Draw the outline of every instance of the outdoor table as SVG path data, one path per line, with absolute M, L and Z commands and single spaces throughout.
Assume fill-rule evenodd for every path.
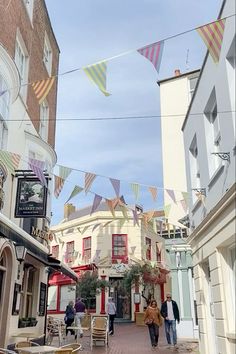
M 40 334 L 29 332 L 31 333 L 27 332 L 20 332 L 22 333 L 17 333 L 12 335 L 12 337 L 15 337 L 26 338 L 28 342 L 29 339 L 38 338 L 36 337 L 40 337 L 43 335 L 38 335 Z
M 48 353 L 52 353 L 57 350 L 58 350 L 58 347 L 48 346 L 44 345 L 46 346 L 39 346 L 23 347 L 18 349 L 18 350 L 20 353 L 23 352 L 29 354 L 35 354 Z

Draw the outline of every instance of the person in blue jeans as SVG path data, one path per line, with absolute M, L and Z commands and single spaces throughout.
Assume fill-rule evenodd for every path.
M 161 314 L 165 321 L 165 328 L 166 338 L 169 345 L 173 344 L 174 347 L 177 348 L 177 341 L 176 324 L 176 320 L 179 324 L 180 320 L 179 311 L 177 303 L 173 300 L 172 301 L 172 297 L 170 293 L 166 293 L 166 301 L 164 301 L 161 307 Z

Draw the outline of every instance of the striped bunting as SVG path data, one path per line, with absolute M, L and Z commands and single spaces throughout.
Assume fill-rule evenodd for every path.
M 115 218 L 115 215 L 114 204 L 112 200 L 106 199 L 106 203 L 112 214 L 113 218 Z
M 151 185 L 148 189 L 150 192 L 152 196 L 154 202 L 155 200 L 156 202 L 157 196 L 157 188 L 155 187 L 151 187 Z
M 136 201 L 139 199 L 140 185 L 136 183 L 131 183 L 130 185 L 133 192 L 135 196 Z
M 167 204 L 169 205 L 165 205 L 163 209 L 164 209 L 165 218 L 169 219 L 168 218 L 170 213 L 171 208 L 171 204 Z
M 95 212 L 99 205 L 102 200 L 103 197 L 99 195 L 95 194 L 93 203 L 92 208 L 90 214 L 91 215 Z
M 110 96 L 110 92 L 109 94 L 106 90 L 106 71 L 107 69 L 106 62 L 103 61 L 99 63 L 82 68 L 87 76 L 92 82 L 96 84 L 101 91 L 105 96 Z
M 41 104 L 48 94 L 55 80 L 55 77 L 49 77 L 48 79 L 37 81 L 32 83 L 31 85 L 35 93 L 36 97 L 38 100 L 39 104 Z
M 137 50 L 140 54 L 147 58 L 153 65 L 157 71 L 158 73 L 159 71 L 160 65 L 163 51 L 164 45 L 164 41 L 160 41 L 144 47 Z
M 59 177 L 63 178 L 62 179 L 66 180 L 70 173 L 71 173 L 72 169 L 64 166 L 59 165 Z
M 20 155 L 6 151 L 0 151 L 0 159 L 10 172 L 12 174 L 14 174 L 15 170 L 16 169 L 18 168 L 19 164 L 21 158 Z
M 58 198 L 60 194 L 62 189 L 63 189 L 63 187 L 65 180 L 58 176 L 54 175 L 54 194 L 56 198 Z
M 29 167 L 34 173 L 38 178 L 42 184 L 46 187 L 47 187 L 47 182 L 43 171 L 45 163 L 46 162 L 42 161 L 32 158 L 29 158 L 29 162 L 28 163 Z
M 117 197 L 119 197 L 120 189 L 120 180 L 115 179 L 111 178 L 110 177 L 110 181 L 115 191 Z
M 90 173 L 85 173 L 85 185 L 84 189 L 86 194 L 89 190 L 93 182 L 96 177 L 96 174 Z
M 176 200 L 174 191 L 169 189 L 166 189 L 166 191 L 169 196 L 173 201 L 175 204 L 176 202 Z
M 72 190 L 71 194 L 65 203 L 65 204 L 69 202 L 70 198 L 71 199 L 78 194 L 83 190 L 83 188 L 77 185 L 75 185 L 73 191 Z
M 207 47 L 208 48 L 209 52 L 213 59 L 215 63 L 219 62 L 220 53 L 222 44 L 225 25 L 225 19 L 221 20 L 219 20 L 201 27 L 197 28 L 197 31 L 203 40 Z

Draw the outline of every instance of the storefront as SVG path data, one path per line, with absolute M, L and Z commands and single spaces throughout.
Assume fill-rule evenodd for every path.
M 9 344 L 16 342 L 17 334 L 28 331 L 35 333 L 35 338 L 46 333 L 46 326 L 47 306 L 48 288 L 48 278 L 54 271 L 59 271 L 75 283 L 78 279 L 77 274 L 63 263 L 52 257 L 50 257 L 48 248 L 16 225 L 5 216 L 0 213 L 0 347 L 5 347 Z

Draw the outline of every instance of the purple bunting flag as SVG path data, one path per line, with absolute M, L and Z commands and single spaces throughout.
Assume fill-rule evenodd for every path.
M 164 41 L 160 41 L 144 47 L 137 50 L 140 54 L 147 58 L 154 66 L 158 73 L 159 71 L 160 65 L 163 51 L 164 45 Z
M 43 185 L 47 187 L 47 182 L 43 172 L 44 167 L 45 163 L 44 161 L 36 160 L 38 159 L 29 158 L 29 163 L 28 163 L 30 168 L 35 174 L 39 179 Z
M 92 208 L 90 214 L 91 215 L 93 214 L 98 207 L 102 199 L 103 198 L 99 195 L 95 194 L 93 203 Z
M 174 191 L 169 189 L 166 189 L 166 191 L 170 197 L 173 201 L 175 204 L 176 202 L 176 200 Z
M 115 179 L 111 178 L 110 177 L 110 181 L 115 191 L 117 197 L 119 197 L 120 189 L 120 180 Z

